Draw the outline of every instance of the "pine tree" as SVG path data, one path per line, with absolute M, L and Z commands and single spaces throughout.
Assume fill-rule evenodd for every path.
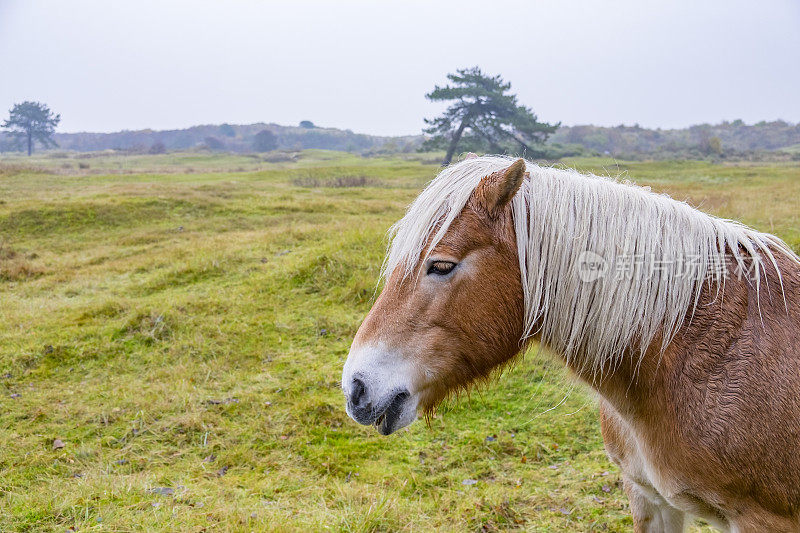
M 528 107 L 518 104 L 516 95 L 508 93 L 512 85 L 498 76 L 488 76 L 477 67 L 458 70 L 447 76 L 452 85 L 437 86 L 425 97 L 432 101 L 454 101 L 440 117 L 425 120 L 428 127 L 423 131 L 432 136 L 423 144 L 423 149 L 440 149 L 446 147 L 446 155 L 442 165 L 450 164 L 459 144 L 475 151 L 485 151 L 502 152 L 518 150 L 532 157 L 539 152 L 532 145 L 541 144 L 561 125 L 539 122 L 535 114 Z
M 4 122 L 2 127 L 6 129 L 8 134 L 19 144 L 22 140 L 27 146 L 27 152 L 30 157 L 32 153 L 35 141 L 39 142 L 45 147 L 53 147 L 58 146 L 52 138 L 56 127 L 60 121 L 60 115 L 54 115 L 47 105 L 30 101 L 26 101 L 19 104 L 15 104 L 10 111 L 10 117 Z

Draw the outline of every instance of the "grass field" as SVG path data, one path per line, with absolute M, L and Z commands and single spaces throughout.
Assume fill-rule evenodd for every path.
M 544 353 L 529 354 L 490 386 L 442 409 L 428 428 L 421 421 L 387 439 L 349 420 L 345 413 L 338 379 L 351 339 L 372 301 L 387 229 L 436 171 L 433 157 L 412 155 L 404 159 L 361 159 L 348 154 L 308 151 L 289 159 L 197 154 L 146 156 L 0 158 L 0 530 L 5 531 L 395 531 L 489 531 L 518 528 L 533 531 L 628 531 L 632 527 L 617 470 L 605 459 L 592 397 Z M 800 166 L 714 165 L 702 162 L 621 163 L 597 159 L 564 162 L 581 169 L 627 177 L 719 214 L 780 235 L 800 252 Z

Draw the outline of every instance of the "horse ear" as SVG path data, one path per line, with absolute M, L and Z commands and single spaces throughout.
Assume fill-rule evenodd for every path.
M 475 191 L 476 200 L 490 213 L 498 211 L 507 205 L 515 195 L 521 186 L 524 178 L 528 173 L 525 172 L 526 166 L 524 159 L 520 158 L 503 171 L 499 171 L 489 175 L 482 179 Z

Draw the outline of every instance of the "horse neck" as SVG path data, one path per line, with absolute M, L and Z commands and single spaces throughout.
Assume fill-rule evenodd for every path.
M 657 334 L 643 353 L 635 346 L 629 346 L 622 355 L 601 373 L 593 372 L 586 358 L 577 357 L 565 362 L 570 369 L 594 389 L 620 413 L 635 416 L 663 408 L 665 404 L 680 400 L 685 387 L 692 386 L 690 382 L 703 381 L 716 368 L 726 352 L 739 336 L 746 322 L 754 320 L 752 310 L 756 296 L 754 286 L 734 277 L 729 277 L 723 287 L 704 287 L 700 295 L 697 307 L 688 311 L 682 325 L 667 346 L 663 347 L 663 337 Z M 762 293 L 761 302 L 765 312 L 780 312 L 783 306 L 777 301 L 766 302 Z M 775 299 L 781 289 L 773 272 L 768 268 L 768 283 Z

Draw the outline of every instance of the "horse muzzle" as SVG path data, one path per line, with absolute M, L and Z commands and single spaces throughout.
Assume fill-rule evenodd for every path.
M 409 366 L 405 364 L 397 352 L 381 346 L 356 346 L 351 351 L 345 364 L 342 377 L 342 389 L 346 398 L 346 409 L 349 416 L 362 425 L 375 425 L 380 434 L 387 435 L 410 424 L 416 417 L 418 398 L 413 392 L 413 385 Z
M 398 422 L 403 416 L 410 394 L 406 389 L 393 391 L 376 402 L 372 401 L 366 386 L 361 379 L 355 378 L 349 395 L 347 399 L 347 412 L 355 421 L 363 425 L 374 425 L 382 435 L 389 435 L 399 427 Z

